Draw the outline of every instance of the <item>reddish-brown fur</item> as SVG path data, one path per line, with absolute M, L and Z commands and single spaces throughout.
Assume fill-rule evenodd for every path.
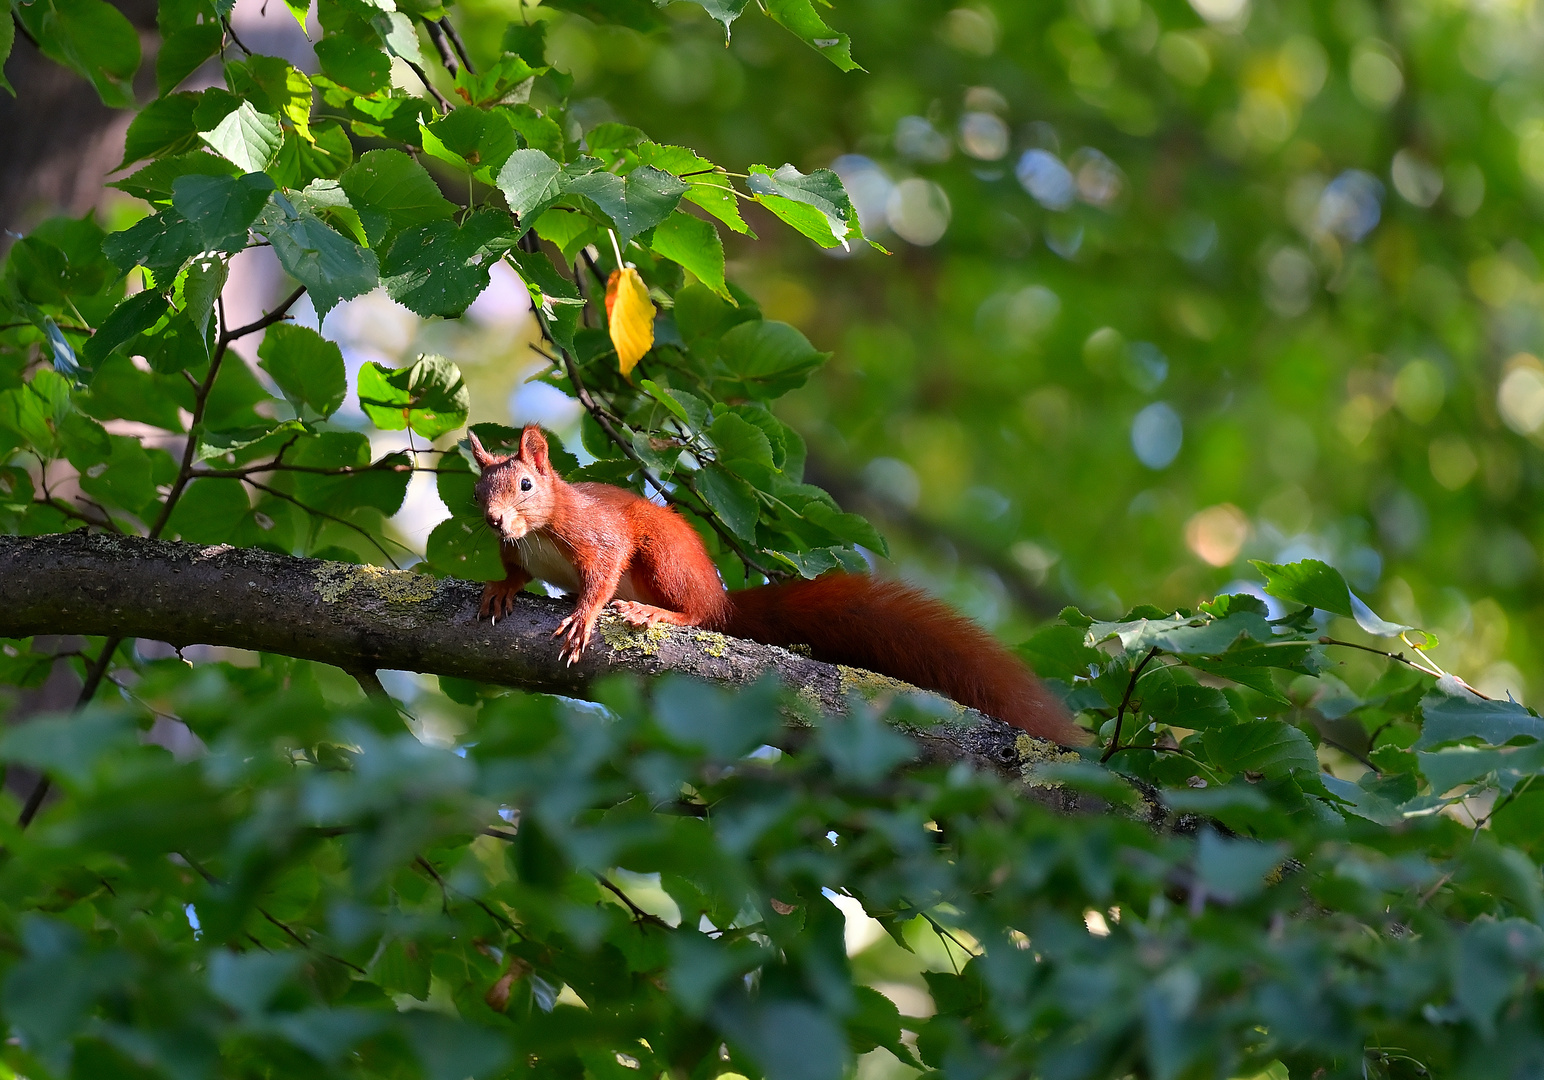
M 470 446 L 483 473 L 475 491 L 490 526 L 500 535 L 506 580 L 486 585 L 481 614 L 494 619 L 512 610 L 515 595 L 535 576 L 578 592 L 575 610 L 560 626 L 565 656 L 571 664 L 589 643 L 597 617 L 607 604 L 632 625 L 696 625 L 770 644 L 808 646 L 814 659 L 866 668 L 945 695 L 1043 738 L 1074 746 L 1088 738 L 1031 672 L 982 628 L 917 589 L 863 575 L 839 574 L 727 593 L 696 530 L 674 512 L 614 486 L 594 483 L 567 484 L 550 466 L 545 438 L 535 426 L 526 427 L 517 456 L 501 457 L 487 453 L 474 435 Z

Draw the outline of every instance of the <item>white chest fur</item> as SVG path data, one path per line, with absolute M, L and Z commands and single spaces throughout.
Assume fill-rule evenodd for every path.
M 579 575 L 560 547 L 541 532 L 531 532 L 516 543 L 522 565 L 533 577 L 574 595 L 580 591 Z M 623 573 L 614 598 L 652 602 L 651 598 L 645 597 L 636 590 L 631 573 Z

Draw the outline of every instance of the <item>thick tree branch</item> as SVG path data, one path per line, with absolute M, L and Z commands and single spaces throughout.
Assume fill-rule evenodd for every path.
M 575 666 L 564 666 L 553 631 L 572 606 L 567 600 L 521 596 L 515 613 L 493 625 L 477 616 L 481 585 L 400 571 L 279 555 L 256 549 L 209 546 L 80 532 L 30 537 L 0 536 L 0 639 L 55 634 L 150 638 L 181 647 L 197 643 L 267 652 L 331 664 L 351 672 L 396 668 L 579 697 L 592 680 L 616 671 L 648 676 L 674 671 L 725 684 L 744 685 L 771 670 L 813 705 L 839 713 L 851 693 L 882 692 L 900 685 L 863 672 L 822 663 L 787 650 L 693 629 L 659 628 L 641 633 L 605 616 L 592 646 Z M 931 761 L 967 761 L 1017 778 L 1026 766 L 1057 757 L 1057 749 L 996 720 L 963 709 L 958 717 L 912 732 Z M 1076 802 L 1073 793 L 1036 788 L 1054 805 Z

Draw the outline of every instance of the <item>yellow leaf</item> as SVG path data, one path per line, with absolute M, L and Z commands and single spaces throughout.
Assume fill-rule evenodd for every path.
M 637 270 L 631 267 L 612 272 L 607 285 L 606 302 L 610 338 L 617 351 L 621 373 L 628 378 L 636 363 L 651 349 L 654 339 L 654 321 L 656 309 Z

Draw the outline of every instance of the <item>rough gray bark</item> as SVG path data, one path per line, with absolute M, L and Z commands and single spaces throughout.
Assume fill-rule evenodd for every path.
M 572 605 L 563 600 L 522 595 L 516 613 L 494 625 L 477 617 L 480 584 L 372 567 L 292 557 L 254 549 L 197 545 L 81 532 L 31 537 L 0 536 L 0 637 L 21 638 L 42 634 L 114 635 L 164 641 L 179 647 L 196 644 L 242 648 L 323 662 L 351 671 L 382 669 L 409 670 L 579 697 L 590 681 L 612 672 L 646 676 L 676 671 L 723 684 L 744 685 L 773 670 L 811 706 L 839 713 L 852 693 L 870 696 L 914 689 L 873 673 L 821 663 L 790 651 L 696 629 L 664 628 L 636 631 L 605 615 L 589 651 L 572 667 L 563 665 L 552 634 Z M 1030 766 L 1063 757 L 1063 751 L 996 720 L 959 706 L 958 716 L 912 733 L 932 761 L 964 761 L 1017 778 Z M 1037 788 L 1047 802 L 1070 807 L 1077 799 L 1071 792 Z

